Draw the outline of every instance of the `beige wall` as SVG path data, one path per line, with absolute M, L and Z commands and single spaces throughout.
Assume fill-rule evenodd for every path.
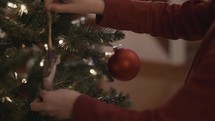
M 131 49 L 136 52 L 143 62 L 144 61 L 149 61 L 165 63 L 168 61 L 168 56 L 164 49 L 160 46 L 156 39 L 156 38 L 153 37 L 149 35 L 145 34 L 139 34 L 127 31 L 124 31 L 125 35 L 125 39 L 120 42 L 125 48 L 127 48 Z
M 120 42 L 124 45 L 123 46 L 131 49 L 136 52 L 141 59 L 141 60 L 146 61 L 161 63 L 166 63 L 176 65 L 181 65 L 185 63 L 187 59 L 186 50 L 186 41 L 180 39 L 176 40 L 169 40 L 156 37 L 153 37 L 147 34 L 139 34 L 132 32 L 128 31 L 124 31 L 125 33 L 125 39 Z
M 111 83 L 106 81 L 103 81 L 103 85 L 102 83 L 104 89 L 110 89 L 108 88 L 113 87 L 116 89 L 120 92 L 123 92 L 130 95 L 130 98 L 132 102 L 132 107 L 130 108 L 137 110 L 143 110 L 149 108 L 153 108 L 161 105 L 167 101 L 183 83 L 184 77 L 186 73 L 187 68 L 185 66 L 175 67 L 167 65 L 151 63 L 142 63 L 141 69 L 138 75 L 134 79 L 125 82 L 117 80 Z

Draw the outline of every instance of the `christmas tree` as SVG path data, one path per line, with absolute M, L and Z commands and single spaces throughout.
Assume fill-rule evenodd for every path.
M 35 0 L 0 0 L 0 82 L 0 121 L 54 121 L 50 117 L 42 116 L 39 113 L 30 111 L 29 105 L 38 95 L 40 89 L 44 88 L 44 78 L 48 71 L 50 64 L 47 68 L 47 63 L 52 62 L 52 59 L 60 58 L 59 64 L 55 64 L 56 68 L 53 78 L 52 84 L 54 89 L 65 88 L 77 91 L 105 102 L 115 104 L 121 106 L 126 106 L 129 104 L 128 95 L 121 93 L 117 93 L 115 89 L 104 90 L 98 86 L 99 81 L 104 77 L 111 82 L 114 80 L 107 67 L 108 54 L 102 48 L 105 46 L 112 47 L 113 43 L 124 38 L 124 34 L 120 31 L 87 24 L 87 18 L 83 16 L 75 14 L 65 14 L 51 13 L 51 15 L 44 11 L 44 5 L 43 1 Z M 47 74 L 50 75 L 51 72 Z

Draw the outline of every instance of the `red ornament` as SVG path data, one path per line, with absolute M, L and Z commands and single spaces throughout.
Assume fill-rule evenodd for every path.
M 123 81 L 127 81 L 132 79 L 137 76 L 137 75 L 139 71 L 141 66 L 141 62 L 139 58 L 135 52 L 129 49 L 121 48 L 117 48 L 119 49 L 115 49 L 115 53 L 110 57 L 108 61 L 108 65 L 109 71 L 113 77 L 119 80 Z

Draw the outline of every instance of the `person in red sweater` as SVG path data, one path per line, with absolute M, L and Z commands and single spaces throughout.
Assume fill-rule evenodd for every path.
M 32 102 L 30 106 L 33 111 L 44 112 L 50 116 L 60 119 L 74 118 L 75 121 L 215 121 L 215 18 L 215 0 L 192 0 L 186 1 L 182 4 L 169 4 L 165 2 L 155 2 L 140 0 L 66 0 L 66 4 L 62 4 L 56 0 L 45 0 L 45 5 L 47 10 L 62 13 L 75 13 L 82 14 L 93 13 L 97 14 L 96 19 L 97 24 L 101 26 L 124 30 L 130 30 L 139 33 L 147 33 L 156 36 L 172 39 L 176 39 L 181 38 L 190 41 L 202 40 L 201 45 L 187 74 L 184 85 L 180 88 L 168 102 L 161 106 L 154 109 L 150 109 L 141 111 L 120 108 L 116 106 L 104 103 L 100 101 L 74 91 L 63 89 L 51 91 L 42 90 L 40 94 L 43 100 L 43 101 L 36 100 Z

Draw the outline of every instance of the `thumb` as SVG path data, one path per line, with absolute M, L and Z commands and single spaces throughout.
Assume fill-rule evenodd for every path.
M 49 92 L 45 90 L 41 90 L 39 94 L 42 99 L 44 98 L 44 96 Z

